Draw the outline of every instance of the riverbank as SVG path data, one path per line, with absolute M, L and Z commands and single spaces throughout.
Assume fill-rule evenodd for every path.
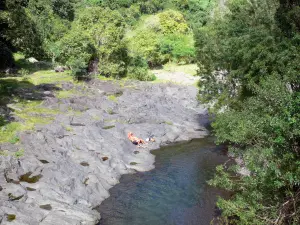
M 78 85 L 71 82 L 63 81 L 58 85 L 39 85 L 17 88 L 13 91 L 29 97 L 25 100 L 35 102 L 36 98 L 44 101 L 33 106 L 43 119 L 47 119 L 47 123 L 35 126 L 33 129 L 17 133 L 18 140 L 1 144 L 0 187 L 0 220 L 4 225 L 8 221 L 12 224 L 94 224 L 99 221 L 100 215 L 94 208 L 110 195 L 108 190 L 117 183 L 122 174 L 132 173 L 136 171 L 147 171 L 153 168 L 154 158 L 150 151 L 166 144 L 205 136 L 209 133 L 205 127 L 208 122 L 208 116 L 205 108 L 199 104 L 196 98 L 198 88 L 191 86 L 184 86 L 167 83 L 160 84 L 132 81 L 108 81 L 94 80 L 83 85 Z M 129 131 L 144 139 L 152 134 L 155 138 L 156 142 L 148 144 L 147 148 L 138 148 L 130 143 L 126 138 Z M 24 111 L 21 104 L 10 109 L 16 116 L 16 122 L 27 123 L 30 118 L 35 118 L 37 113 L 30 113 L 23 118 L 18 117 L 19 110 Z

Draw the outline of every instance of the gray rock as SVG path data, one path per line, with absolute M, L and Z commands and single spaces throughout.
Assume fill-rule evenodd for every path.
M 31 63 L 35 63 L 40 62 L 38 60 L 33 57 L 31 57 L 26 60 Z
M 52 95 L 52 92 L 50 91 L 44 91 L 44 93 L 43 91 L 44 95 Z
M 199 138 L 209 134 L 205 127 L 208 122 L 207 110 L 196 101 L 197 89 L 191 86 L 180 86 L 172 84 L 152 84 L 134 81 L 126 83 L 124 89 L 114 82 L 100 81 L 95 80 L 87 83 L 88 89 L 77 89 L 78 97 L 67 98 L 58 100 L 54 96 L 45 100 L 42 106 L 52 109 L 61 110 L 61 114 L 57 115 L 51 124 L 36 127 L 35 131 L 20 132 L 20 144 L 25 151 L 24 156 L 19 159 L 1 156 L 0 163 L 0 224 L 7 224 L 7 214 L 17 216 L 11 224 L 36 224 L 51 225 L 78 224 L 95 225 L 100 219 L 99 213 L 93 209 L 109 196 L 108 190 L 119 182 L 121 175 L 138 171 L 147 171 L 153 169 L 155 157 L 149 151 L 169 143 Z M 130 130 L 137 136 L 144 139 L 153 135 L 156 142 L 150 142 L 141 150 L 127 139 L 127 134 Z M 11 152 L 15 151 L 13 145 L 5 144 L 0 147 Z M 75 88 L 67 83 L 62 85 L 63 89 L 69 90 Z M 115 101 L 108 100 L 107 94 L 117 96 Z M 44 95 L 47 90 L 41 86 Z M 132 162 L 139 162 L 134 166 Z
M 58 66 L 54 68 L 54 71 L 57 72 L 64 72 L 65 71 L 64 67 L 60 66 Z

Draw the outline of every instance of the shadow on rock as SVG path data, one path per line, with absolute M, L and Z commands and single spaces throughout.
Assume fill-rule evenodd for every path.
M 62 90 L 54 84 L 45 84 L 35 85 L 27 80 L 5 79 L 0 79 L 0 127 L 12 121 L 14 119 L 10 115 L 12 109 L 9 104 L 19 101 L 29 100 L 32 101 L 39 101 L 43 100 L 47 97 L 54 97 L 53 92 L 54 91 Z

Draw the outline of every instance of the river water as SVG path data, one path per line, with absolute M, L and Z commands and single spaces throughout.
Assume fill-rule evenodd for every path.
M 99 208 L 102 218 L 98 225 L 209 225 L 214 216 L 218 213 L 215 205 L 217 196 L 225 194 L 220 191 L 207 185 L 206 181 L 213 177 L 216 166 L 226 161 L 227 157 L 214 145 L 212 137 L 203 139 L 194 140 L 190 142 L 161 148 L 151 152 L 156 156 L 155 169 L 148 172 L 123 175 L 119 184 L 113 187 L 110 191 L 111 196 L 103 202 Z

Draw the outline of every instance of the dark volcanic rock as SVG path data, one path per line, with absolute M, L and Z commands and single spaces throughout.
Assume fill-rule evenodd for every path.
M 59 109 L 63 110 L 61 114 L 57 115 L 53 123 L 37 127 L 35 131 L 20 133 L 21 140 L 20 144 L 25 149 L 24 156 L 18 159 L 10 156 L 0 156 L 0 221 L 7 221 L 7 215 L 16 215 L 13 222 L 17 224 L 44 225 L 62 225 L 77 224 L 94 225 L 100 218 L 99 213 L 93 209 L 109 196 L 108 190 L 117 183 L 122 174 L 153 169 L 154 157 L 150 151 L 168 143 L 188 140 L 205 136 L 208 132 L 205 127 L 208 121 L 206 109 L 196 101 L 197 89 L 191 86 L 180 86 L 172 84 L 152 84 L 134 81 L 125 83 L 122 87 L 114 82 L 94 81 L 89 82 L 85 94 L 77 97 L 67 98 L 58 100 L 51 96 L 45 100 L 43 105 L 51 109 Z M 150 142 L 141 149 L 134 145 L 127 139 L 127 132 L 132 132 L 138 137 L 145 139 L 153 137 L 156 142 Z M 4 145 L 0 148 L 14 152 L 13 145 Z M 61 88 L 72 89 L 72 85 L 65 83 Z M 110 100 L 107 95 L 113 95 L 116 97 Z M 74 115 L 70 116 L 69 111 L 74 112 Z

